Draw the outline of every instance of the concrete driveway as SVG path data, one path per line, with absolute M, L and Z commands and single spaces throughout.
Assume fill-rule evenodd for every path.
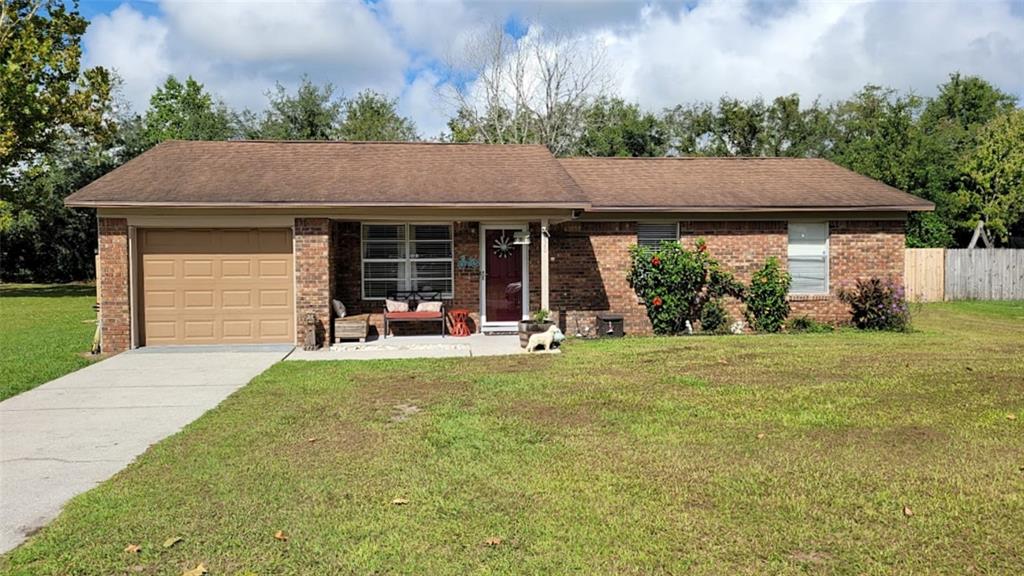
M 0 552 L 7 552 L 58 515 L 64 504 L 72 497 L 87 490 L 121 470 L 153 444 L 181 429 L 292 351 L 292 346 L 210 346 L 202 347 L 146 348 L 124 353 L 62 377 L 0 403 Z

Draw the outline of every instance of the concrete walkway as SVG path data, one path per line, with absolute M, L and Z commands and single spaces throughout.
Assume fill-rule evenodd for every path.
M 7 552 L 56 516 L 70 498 L 102 482 L 130 463 L 151 445 L 181 429 L 292 351 L 292 346 L 213 346 L 205 347 L 147 348 L 120 354 L 0 402 L 0 553 Z

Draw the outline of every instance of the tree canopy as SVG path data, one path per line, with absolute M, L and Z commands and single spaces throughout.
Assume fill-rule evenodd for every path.
M 413 141 L 418 139 L 416 127 L 413 121 L 398 114 L 398 100 L 370 90 L 361 92 L 353 99 L 344 102 L 344 118 L 337 132 L 338 139 L 353 141 Z

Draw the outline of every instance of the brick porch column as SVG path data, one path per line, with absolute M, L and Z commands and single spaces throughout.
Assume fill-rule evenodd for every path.
M 329 344 L 330 326 L 330 303 L 333 289 L 331 223 L 329 218 L 296 218 L 294 222 L 294 236 L 296 291 L 296 345 L 304 345 L 306 330 L 305 314 L 312 312 L 317 316 L 317 340 L 320 345 Z
M 101 351 L 106 354 L 116 354 L 129 349 L 131 345 L 131 311 L 130 307 L 128 229 L 127 220 L 123 218 L 98 218 L 99 251 L 99 268 L 96 272 L 100 285 Z

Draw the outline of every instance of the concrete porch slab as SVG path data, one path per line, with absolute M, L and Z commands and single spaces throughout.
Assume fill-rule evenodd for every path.
M 363 360 L 489 356 L 526 354 L 525 350 L 520 347 L 518 335 L 496 335 L 474 334 L 467 337 L 414 336 L 396 337 L 372 340 L 365 343 L 342 343 L 332 345 L 330 349 L 311 351 L 295 350 L 286 360 Z M 556 348 L 550 353 L 560 353 Z

